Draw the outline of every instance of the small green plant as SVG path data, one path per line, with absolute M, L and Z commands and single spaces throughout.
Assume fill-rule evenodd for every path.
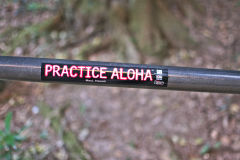
M 20 135 L 23 130 L 25 130 L 26 127 L 23 127 L 20 131 L 16 132 L 11 132 L 11 128 L 12 112 L 8 112 L 5 119 L 5 129 L 1 130 L 0 131 L 0 159 L 3 160 L 12 160 L 13 158 L 13 154 L 19 150 L 17 146 L 20 142 L 22 142 L 25 138 Z
M 208 153 L 212 151 L 212 150 L 216 150 L 220 148 L 221 146 L 221 142 L 217 142 L 213 145 L 211 145 L 207 143 L 201 147 L 200 152 L 201 155 L 207 154 Z
M 27 4 L 27 10 L 30 11 L 39 11 L 48 9 L 49 8 L 45 5 L 41 3 L 34 2 L 30 2 L 32 3 Z

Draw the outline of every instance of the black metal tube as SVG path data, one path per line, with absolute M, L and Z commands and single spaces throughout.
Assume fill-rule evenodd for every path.
M 221 70 L 213 69 L 190 68 L 184 67 L 160 66 L 153 65 L 133 64 L 120 63 L 102 62 L 68 60 L 52 59 L 39 58 L 19 57 L 0 56 L 0 79 L 5 80 L 17 80 L 43 82 L 62 82 L 93 85 L 101 85 L 112 86 L 129 87 L 176 90 L 195 91 L 215 92 L 232 93 L 240 93 L 240 71 Z M 84 66 L 82 79 L 80 76 L 81 74 L 79 67 Z M 63 73 L 64 69 L 64 64 L 68 72 Z M 73 75 L 77 75 L 76 79 Z M 143 73 L 140 71 L 143 70 Z

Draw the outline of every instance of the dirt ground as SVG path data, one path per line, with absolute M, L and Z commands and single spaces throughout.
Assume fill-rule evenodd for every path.
M 66 128 L 74 133 L 81 144 L 93 159 L 100 160 L 240 160 L 240 102 L 239 95 L 227 94 L 172 91 L 140 89 L 71 85 L 49 84 L 42 84 L 26 82 L 9 82 L 5 91 L 0 94 L 0 128 L 2 128 L 4 116 L 8 109 L 14 112 L 13 128 L 17 129 L 27 123 L 31 123 L 31 127 L 24 132 L 28 138 L 22 147 L 28 149 L 35 145 L 42 149 L 40 154 L 34 159 L 69 159 L 69 151 L 64 142 L 62 135 L 56 132 L 51 125 L 51 117 L 43 115 L 47 112 L 40 110 L 45 107 L 49 107 L 53 115 L 57 111 L 66 106 L 60 120 L 62 128 Z M 206 9 L 206 15 L 201 24 L 194 28 L 189 24 L 192 33 L 200 44 L 197 49 L 172 51 L 171 55 L 160 61 L 156 61 L 154 57 L 149 57 L 145 62 L 163 65 L 186 66 L 194 67 L 215 68 L 239 70 L 240 66 L 240 7 L 234 0 L 226 1 L 215 0 L 209 1 L 205 0 L 200 2 Z M 90 60 L 109 61 L 119 61 L 117 56 L 110 51 L 90 56 Z M 42 133 L 47 133 L 47 137 L 42 138 Z M 36 113 L 33 108 L 41 109 Z M 202 151 L 207 148 L 206 152 Z

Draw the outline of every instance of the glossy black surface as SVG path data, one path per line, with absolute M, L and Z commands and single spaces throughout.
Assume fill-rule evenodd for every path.
M 213 69 L 192 68 L 184 67 L 160 66 L 153 65 L 133 64 L 120 63 L 102 62 L 84 61 L 68 60 L 50 59 L 36 58 L 20 57 L 16 57 L 0 56 L 0 79 L 11 80 L 17 80 L 34 81 L 41 82 L 41 67 L 42 63 L 60 63 L 67 64 L 92 65 L 100 65 L 112 67 L 131 67 L 164 69 L 168 69 L 168 87 L 161 87 L 161 88 L 153 86 L 141 86 L 132 84 L 126 87 L 139 87 L 143 88 L 164 89 L 176 90 L 199 91 L 213 92 L 236 93 L 240 93 L 240 71 L 221 70 Z M 117 84 L 104 84 L 99 83 L 94 85 L 120 86 Z M 85 83 L 79 83 L 82 84 L 87 84 Z

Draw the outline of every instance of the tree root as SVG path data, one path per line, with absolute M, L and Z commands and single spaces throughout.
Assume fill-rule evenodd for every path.
M 48 32 L 59 27 L 59 23 L 60 25 L 62 15 L 60 14 L 56 16 L 43 21 L 39 23 L 28 26 L 24 28 L 8 40 L 11 45 L 9 49 L 3 53 L 5 54 L 3 55 L 9 55 L 13 53 L 13 52 L 17 47 L 22 46 L 27 44 L 33 39 L 38 38 Z M 8 36 L 6 35 L 10 32 L 8 31 L 6 31 L 4 35 Z M 17 27 L 16 29 L 12 29 L 14 30 L 18 29 Z
M 62 123 L 63 117 L 64 119 L 65 112 L 69 106 L 69 104 L 63 105 L 59 110 L 55 111 L 53 111 L 50 107 L 45 104 L 41 104 L 40 110 L 42 114 L 45 118 L 50 118 L 51 124 L 51 126 L 57 135 L 61 137 L 69 154 L 70 158 L 70 159 L 74 159 L 89 160 L 93 159 L 93 155 L 89 154 L 91 153 L 85 149 L 83 145 L 77 138 L 73 132 L 71 130 L 66 124 L 64 126 Z

